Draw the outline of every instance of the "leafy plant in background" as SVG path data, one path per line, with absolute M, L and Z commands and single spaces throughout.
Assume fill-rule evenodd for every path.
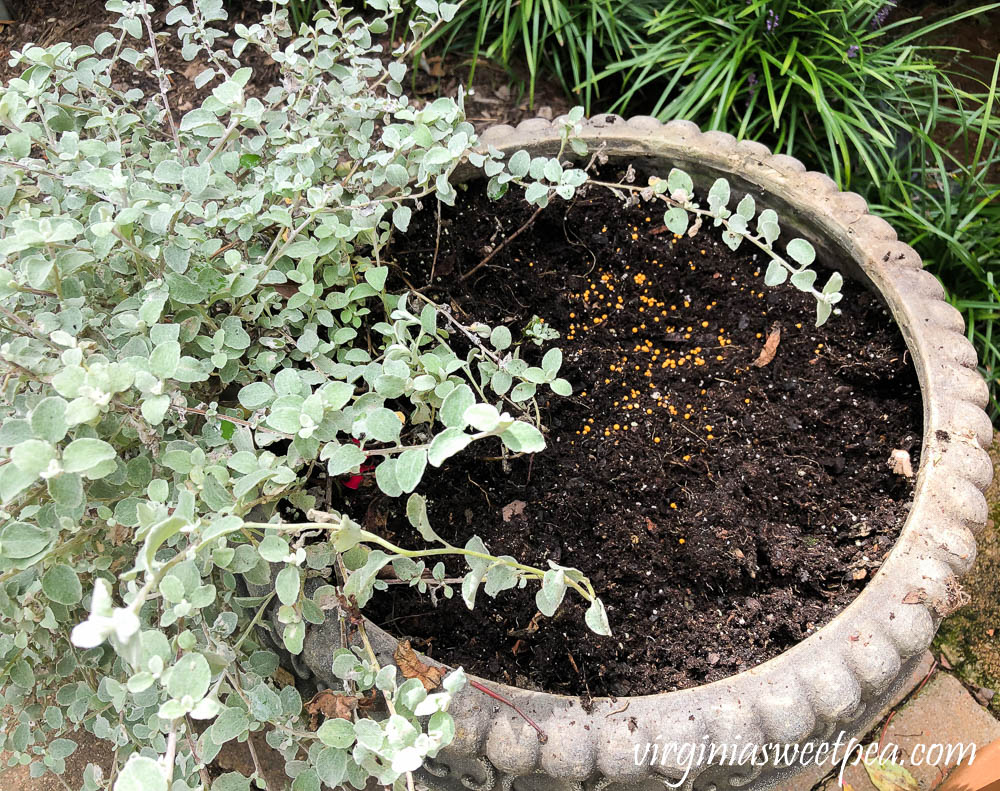
M 995 324 L 1000 317 L 1000 186 L 995 180 L 1000 162 L 1000 140 L 995 127 L 996 92 L 1000 75 L 1000 56 L 997 56 L 985 102 L 963 110 L 967 114 L 961 125 L 937 125 L 930 115 L 896 165 L 898 177 L 890 180 L 882 190 L 870 194 L 874 209 L 901 230 L 901 236 L 920 251 L 926 266 L 948 286 L 951 302 L 964 314 L 969 338 L 979 350 L 980 364 L 991 389 L 991 410 L 994 418 L 1000 417 L 1000 341 Z M 956 105 L 961 108 L 961 97 L 955 97 Z
M 928 113 L 935 113 L 940 121 L 961 119 L 961 112 L 951 109 L 941 100 L 958 92 L 940 66 L 941 49 L 921 45 L 919 41 L 949 25 L 982 13 L 988 6 L 967 10 L 944 19 L 914 26 L 911 19 L 884 24 L 886 6 L 866 0 L 841 0 L 835 3 L 813 4 L 792 0 L 725 2 L 718 0 L 670 0 L 645 25 L 644 41 L 629 58 L 610 63 L 593 80 L 623 87 L 609 108 L 615 112 L 635 111 L 637 105 L 663 119 L 685 118 L 703 125 L 767 143 L 779 152 L 792 153 L 831 175 L 843 189 L 850 188 L 858 170 L 876 186 L 889 178 L 898 156 Z

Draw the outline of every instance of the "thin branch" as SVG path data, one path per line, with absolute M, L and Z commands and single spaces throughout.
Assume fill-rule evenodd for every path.
M 164 107 L 173 138 L 179 155 L 183 160 L 187 159 L 179 138 L 177 129 L 170 106 L 168 95 L 168 82 L 160 62 L 158 50 L 146 0 L 142 0 L 142 9 L 140 13 L 147 29 L 155 68 L 157 75 L 160 94 L 164 102 Z
M 441 202 L 439 199 L 436 204 L 437 225 L 434 252 L 429 278 L 429 282 L 433 283 L 440 248 L 441 226 Z
M 191 735 L 194 729 L 189 715 L 185 715 L 186 722 L 188 727 L 186 734 L 188 745 L 195 763 L 201 763 L 197 750 L 195 742 Z M 211 787 L 211 776 L 209 775 L 207 767 L 203 764 L 199 769 L 199 775 L 205 790 L 206 791 Z
M 38 382 L 49 383 L 50 380 L 39 375 L 20 365 L 1 356 L 0 357 L 0 362 L 9 366 L 19 371 L 30 378 Z
M 244 420 L 220 413 L 213 415 L 209 415 L 207 410 L 196 408 L 172 405 L 170 408 L 183 413 L 197 414 L 203 416 L 223 420 L 250 428 L 255 430 L 259 428 L 257 425 Z M 293 435 L 287 434 L 271 429 L 266 429 L 267 431 L 287 437 L 292 437 Z
M 473 333 L 456 319 L 454 317 L 449 306 L 437 303 L 427 297 L 419 292 L 414 292 L 417 296 L 436 308 L 438 312 L 442 315 L 472 343 L 476 346 L 495 364 L 500 368 L 504 366 L 501 360 L 497 355 L 487 348 L 480 338 Z
M 524 224 L 512 234 L 504 239 L 499 245 L 472 269 L 459 278 L 460 282 L 463 282 L 489 263 L 496 255 L 531 225 L 545 207 L 539 206 Z
M 0 159 L 0 165 L 6 166 L 29 172 L 35 173 L 49 177 L 58 180 L 63 180 L 64 176 L 44 169 L 32 167 L 8 160 L 4 160 Z
M 167 775 L 166 779 L 168 787 L 171 784 L 173 776 L 176 759 L 177 738 L 176 725 L 176 720 L 171 720 L 170 728 L 168 736 L 166 751 L 164 761 Z
M 14 322 L 26 332 L 30 336 L 48 345 L 53 348 L 58 349 L 61 353 L 62 349 L 55 344 L 49 339 L 39 334 L 25 321 L 4 306 L 0 305 L 0 312 Z

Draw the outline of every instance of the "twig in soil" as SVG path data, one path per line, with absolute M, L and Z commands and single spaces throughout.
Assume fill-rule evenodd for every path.
M 522 457 L 527 454 L 523 452 L 516 453 L 513 453 L 506 456 L 485 456 L 479 457 L 479 461 L 493 462 L 502 461 L 508 461 Z
M 893 710 L 888 716 L 882 728 L 878 744 L 878 749 L 881 750 L 886 734 L 889 725 L 896 714 L 896 710 Z
M 577 675 L 580 675 L 580 671 L 571 653 L 572 652 L 567 651 L 567 656 L 572 667 L 574 671 Z
M 441 202 L 439 199 L 436 203 L 437 222 L 434 252 L 429 278 L 429 283 L 433 283 L 435 275 L 436 266 L 440 248 L 441 224 Z
M 488 494 L 484 488 L 473 480 L 472 481 L 471 476 L 467 476 L 470 483 L 474 485 L 482 491 L 486 500 L 488 508 L 492 508 Z
M 914 697 L 919 694 L 938 668 L 939 662 L 934 660 L 929 670 L 914 693 Z
M 458 281 L 463 282 L 489 263 L 492 258 L 530 226 L 545 207 L 539 206 L 535 211 L 523 225 L 510 235 L 505 238 L 499 245 L 474 267 L 469 271 L 460 277 Z
M 464 577 L 452 578 L 445 578 L 441 580 L 437 580 L 432 577 L 422 576 L 419 580 L 429 583 L 452 584 L 460 584 L 464 581 Z M 400 584 L 411 585 L 411 580 L 391 579 L 379 578 L 379 582 L 389 585 L 396 585 Z
M 692 430 L 682 423 L 677 423 L 681 428 L 686 431 L 700 443 L 707 446 L 707 441 L 701 437 Z

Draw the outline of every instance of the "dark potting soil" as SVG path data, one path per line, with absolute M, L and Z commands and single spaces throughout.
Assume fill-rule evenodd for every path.
M 491 550 L 545 568 L 549 559 L 588 574 L 606 605 L 614 637 L 597 637 L 584 626 L 584 602 L 570 590 L 554 618 L 537 616 L 534 586 L 490 598 L 480 591 L 474 612 L 458 598 L 437 603 L 399 585 L 376 595 L 368 612 L 379 623 L 441 661 L 498 681 L 582 696 L 649 694 L 717 680 L 771 658 L 820 628 L 856 596 L 889 552 L 906 517 L 912 486 L 886 464 L 894 448 L 907 450 L 917 468 L 922 404 L 902 338 L 878 298 L 854 283 L 847 283 L 841 313 L 817 330 L 813 298 L 790 287 L 764 288 L 762 259 L 746 245 L 734 254 L 707 225 L 695 238 L 676 239 L 662 228 L 662 204 L 626 207 L 606 190 L 593 189 L 570 204 L 558 201 L 540 214 L 533 225 L 466 281 L 459 279 L 528 219 L 534 210 L 515 195 L 493 203 L 476 184 L 452 208 L 444 207 L 434 283 L 462 322 L 505 323 L 517 337 L 535 314 L 560 333 L 564 375 L 574 386 L 571 398 L 544 395 L 539 402 L 549 445 L 543 453 L 502 463 L 499 440 L 479 442 L 423 478 L 432 523 L 442 536 L 458 546 L 477 533 Z M 415 287 L 428 283 L 437 235 L 435 208 L 430 206 L 414 219 L 411 232 L 390 252 Z M 398 543 L 421 546 L 398 506 L 367 481 L 343 505 Z M 782 335 L 771 362 L 753 365 L 776 327 Z M 536 364 L 544 349 L 525 341 L 523 355 Z M 459 576 L 466 570 L 456 561 L 448 571 Z

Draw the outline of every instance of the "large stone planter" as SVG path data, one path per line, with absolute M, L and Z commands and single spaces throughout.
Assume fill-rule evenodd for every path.
M 719 132 L 701 133 L 693 123 L 599 116 L 586 123 L 582 135 L 592 150 L 601 144 L 612 159 L 639 161 L 665 175 L 674 164 L 690 172 L 702 190 L 719 175 L 729 178 L 736 194 L 751 192 L 759 205 L 775 208 L 787 229 L 814 242 L 823 257 L 880 292 L 902 330 L 921 383 L 924 407 L 924 444 L 912 508 L 900 538 L 885 563 L 858 598 L 827 626 L 776 658 L 725 680 L 684 691 L 625 699 L 597 699 L 587 711 L 577 698 L 527 691 L 486 682 L 520 705 L 549 735 L 544 745 L 520 716 L 474 689 L 466 688 L 454 703 L 457 739 L 421 776 L 434 789 L 614 791 L 621 789 L 660 789 L 684 775 L 683 761 L 673 752 L 664 765 L 636 764 L 634 747 L 648 744 L 726 745 L 833 742 L 841 731 L 856 737 L 868 715 L 881 709 L 910 672 L 958 597 L 957 578 L 969 569 L 975 557 L 974 533 L 985 524 L 988 509 L 982 492 L 993 474 L 986 448 L 992 440 L 992 427 L 984 411 L 987 389 L 976 369 L 976 352 L 963 335 L 962 316 L 942 299 L 942 287 L 886 222 L 867 213 L 865 202 L 857 194 L 839 192 L 831 178 L 807 171 L 799 161 Z M 796 768 L 728 765 L 694 766 L 681 787 L 690 789 L 769 788 Z M 547 120 L 529 120 L 515 128 L 500 125 L 487 130 L 481 140 L 509 153 L 522 148 L 552 155 L 559 147 L 558 130 Z M 296 665 L 322 683 L 335 685 L 329 659 L 339 640 L 337 624 L 311 630 Z M 382 660 L 391 661 L 394 639 L 371 624 L 368 629 Z

